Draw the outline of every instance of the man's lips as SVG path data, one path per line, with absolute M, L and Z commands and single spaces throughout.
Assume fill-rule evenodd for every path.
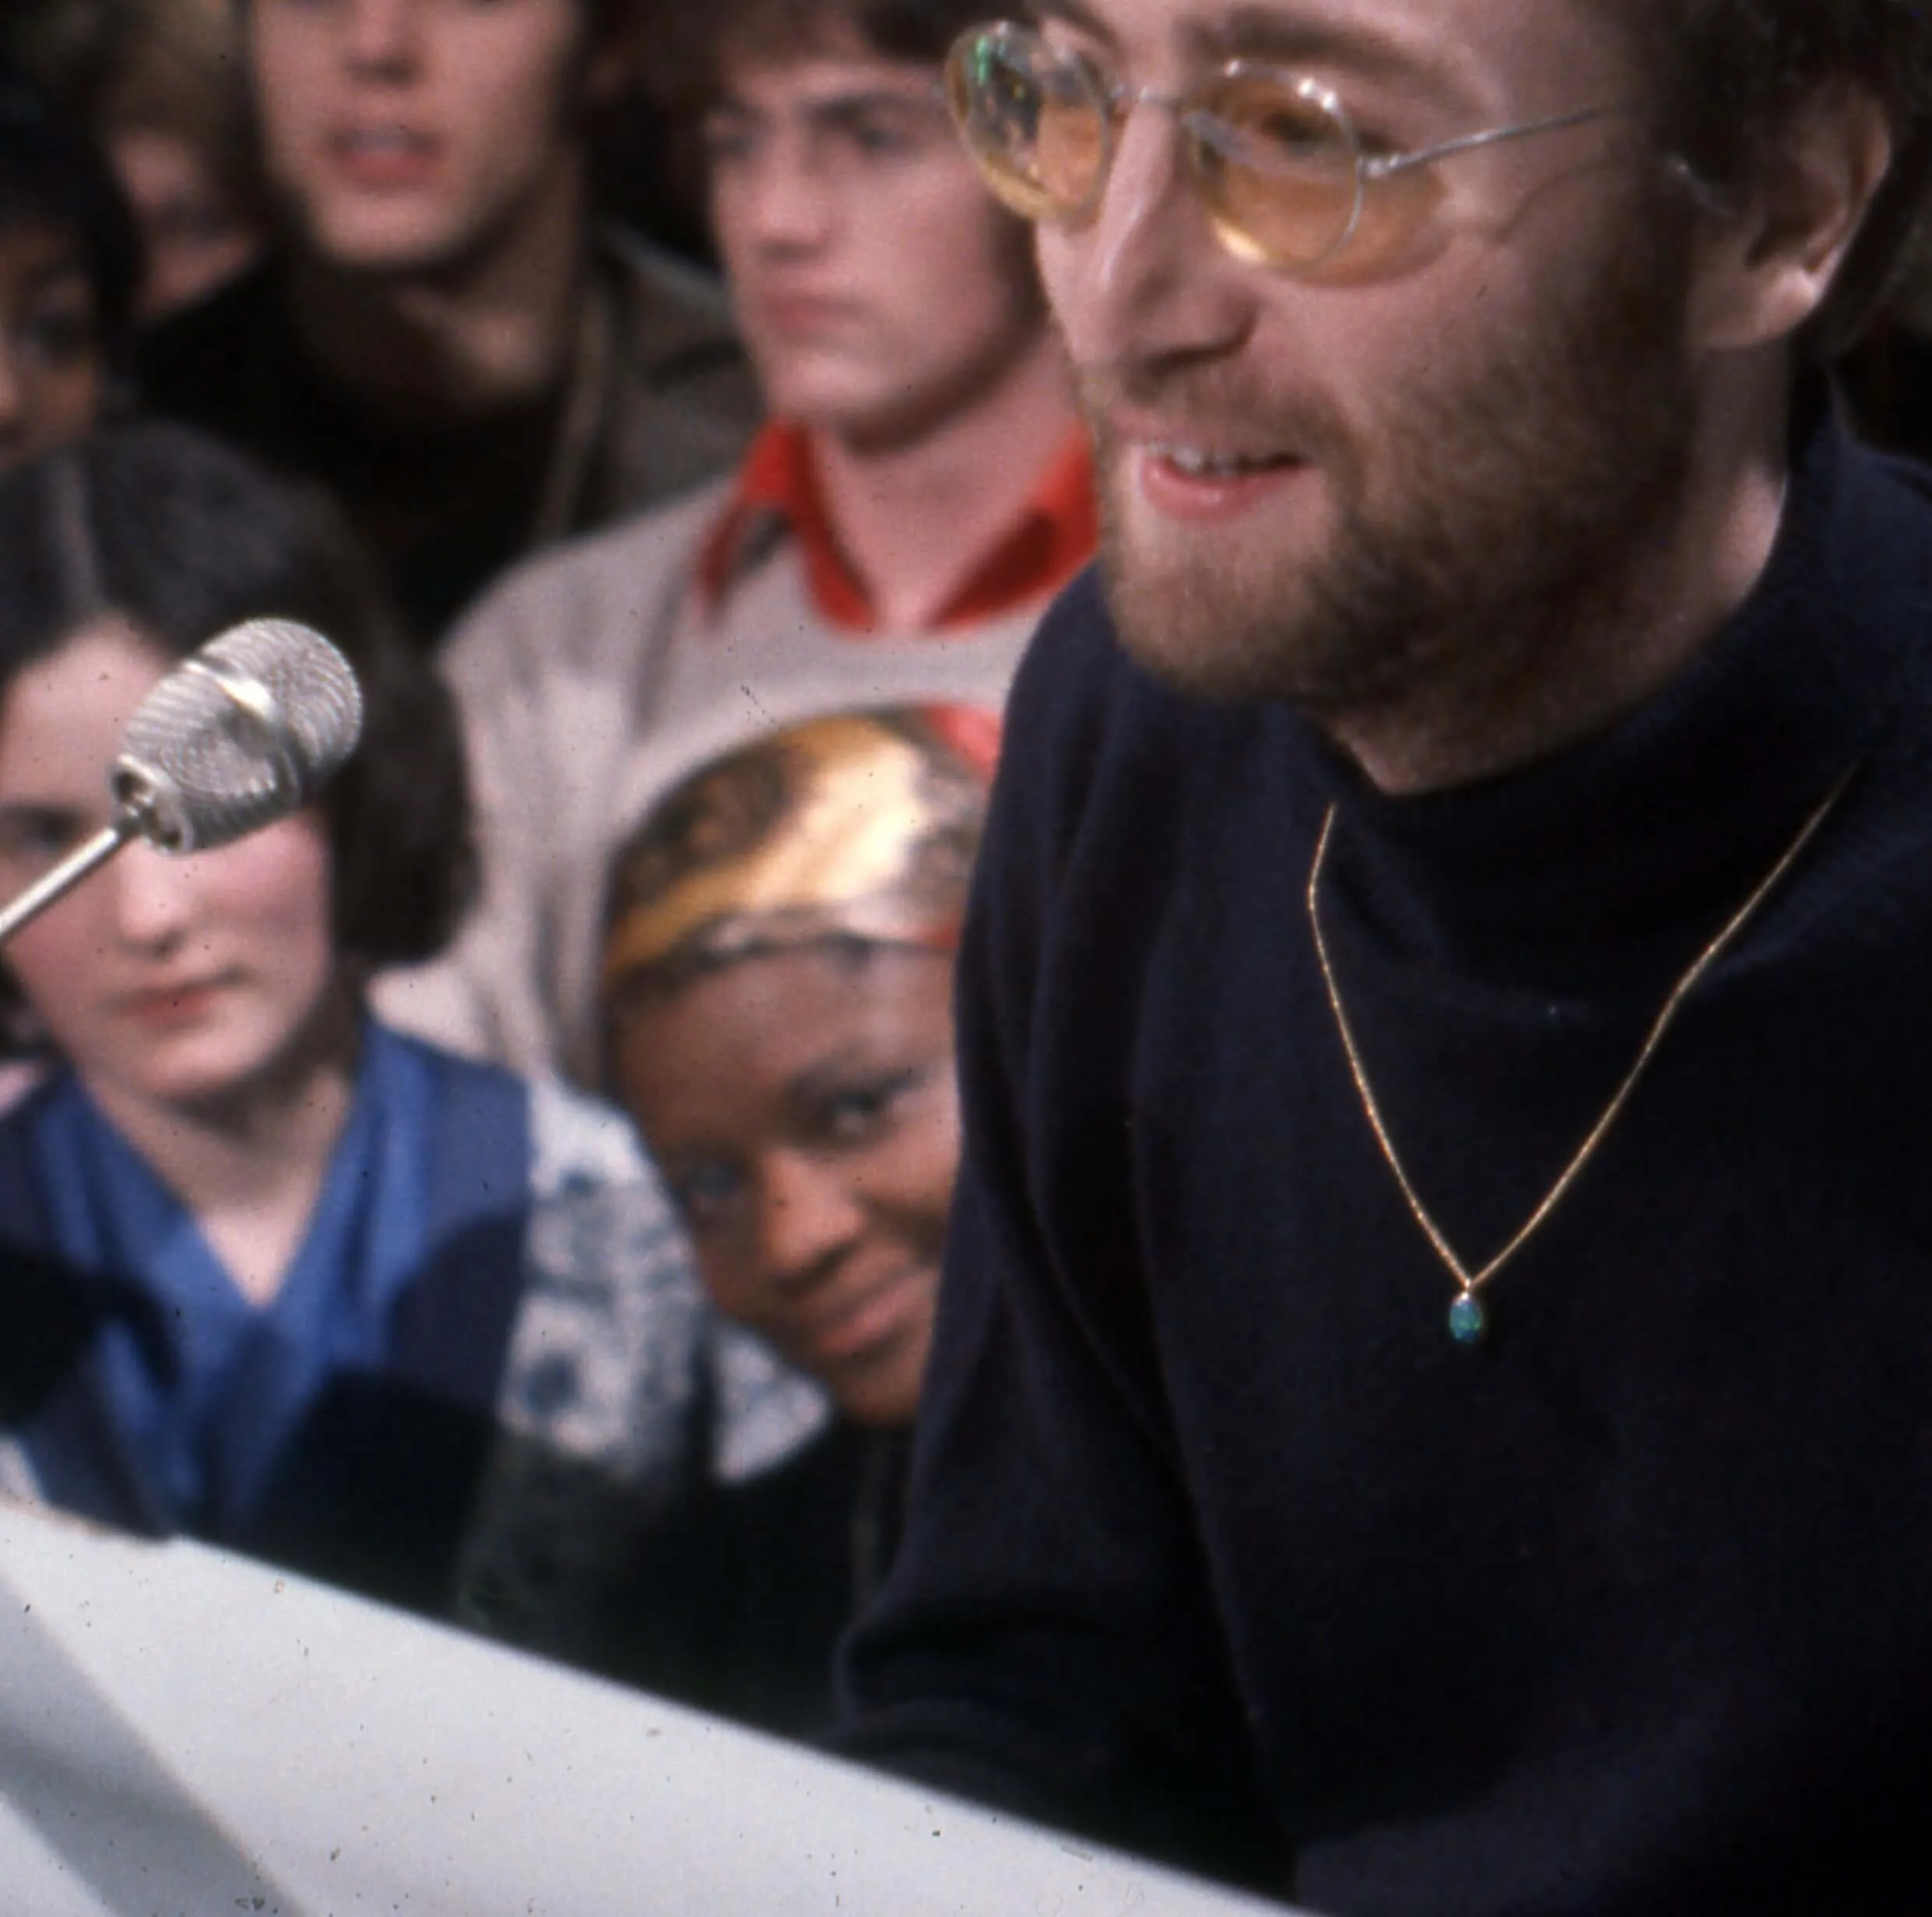
M 856 310 L 850 300 L 835 294 L 803 290 L 755 291 L 743 301 L 756 314 L 761 333 L 788 337 L 808 336 L 837 331 L 849 324 Z
M 414 185 L 433 174 L 440 162 L 441 144 L 434 136 L 405 126 L 391 124 L 352 127 L 338 130 L 328 139 L 327 151 L 337 170 L 358 184 L 374 187 Z
M 1208 437 L 1150 434 L 1129 436 L 1124 441 L 1129 468 L 1147 504 L 1165 517 L 1203 523 L 1235 519 L 1315 469 L 1311 462 L 1294 452 L 1258 448 Z
M 1186 441 L 1161 441 L 1143 444 L 1139 449 L 1143 457 L 1170 466 L 1181 478 L 1210 483 L 1244 479 L 1305 463 L 1291 455 L 1243 452 Z

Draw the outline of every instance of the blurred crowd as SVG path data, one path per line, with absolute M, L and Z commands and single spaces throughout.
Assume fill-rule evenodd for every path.
M 0 30 L 0 880 L 10 896 L 111 821 L 105 774 L 127 715 L 177 662 L 225 627 L 268 615 L 312 623 L 356 666 L 368 714 L 361 748 L 317 806 L 226 850 L 175 859 L 137 845 L 12 941 L 2 984 L 13 1101 L 0 1121 L 0 1234 L 23 1331 L 0 1385 L 0 1477 L 14 1493 L 142 1530 L 213 1539 L 787 1731 L 825 1721 L 834 1641 L 892 1556 L 959 1144 L 950 1008 L 954 960 L 1011 677 L 1038 614 L 1096 543 L 1091 469 L 1020 222 L 995 205 L 956 141 L 941 84 L 947 48 L 982 9 L 943 0 L 16 0 Z

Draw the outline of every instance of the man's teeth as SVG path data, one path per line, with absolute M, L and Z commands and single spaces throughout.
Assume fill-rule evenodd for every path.
M 1158 444 L 1149 448 L 1154 456 L 1189 477 L 1207 479 L 1232 479 L 1272 468 L 1284 462 L 1278 458 L 1215 454 L 1203 448 L 1173 444 Z

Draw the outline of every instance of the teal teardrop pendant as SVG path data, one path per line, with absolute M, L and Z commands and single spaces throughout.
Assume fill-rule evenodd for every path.
M 1482 1305 L 1473 1293 L 1464 1292 L 1454 1301 L 1448 1313 L 1449 1328 L 1452 1336 L 1460 1345 L 1472 1346 L 1481 1341 L 1487 1330 L 1487 1315 Z

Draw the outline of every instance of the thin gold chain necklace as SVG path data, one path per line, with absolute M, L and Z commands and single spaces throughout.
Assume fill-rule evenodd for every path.
M 1702 950 L 1669 992 L 1625 1076 L 1575 1151 L 1521 1227 L 1485 1264 L 1472 1270 L 1454 1249 L 1420 1197 L 1403 1165 L 1371 1085 L 1344 1007 L 1322 928 L 1318 897 L 1337 813 L 1332 803 L 1325 816 L 1308 880 L 1307 905 L 1312 938 L 1332 1012 L 1359 1099 L 1379 1146 L 1412 1217 L 1459 1288 L 1447 1317 L 1452 1336 L 1467 1346 L 1480 1341 L 1488 1327 L 1488 1314 L 1477 1294 L 1523 1249 L 1572 1188 L 1614 1125 L 1685 999 L 1791 869 L 1848 785 L 1853 774 L 1848 771 L 1807 819 L 1797 836 L 1731 918 Z

